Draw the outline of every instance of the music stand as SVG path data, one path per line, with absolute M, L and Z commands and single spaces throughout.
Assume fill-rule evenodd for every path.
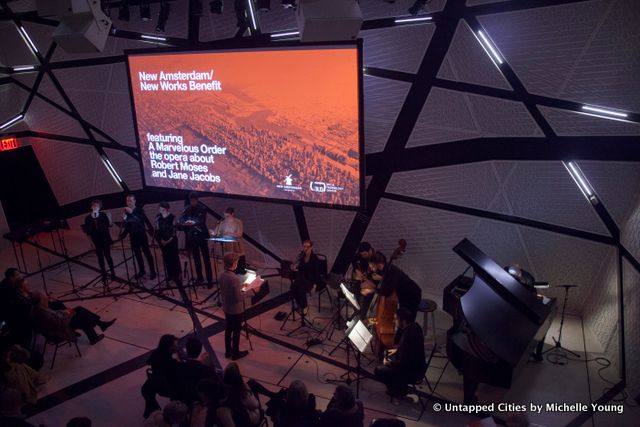
M 560 285 L 565 291 L 562 311 L 561 318 L 561 322 L 557 341 L 554 336 L 552 338 L 555 344 L 554 346 L 548 349 L 541 354 L 543 355 L 552 351 L 554 352 L 555 358 L 554 360 L 549 360 L 552 364 L 563 365 L 567 363 L 561 359 L 568 359 L 566 353 L 570 353 L 577 358 L 581 358 L 579 354 L 563 347 L 561 343 L 561 339 L 563 327 L 565 316 L 565 312 L 568 300 L 569 289 L 573 287 L 577 287 L 577 285 Z
M 359 394 L 361 365 L 361 355 L 366 349 L 366 348 L 370 343 L 373 337 L 371 333 L 360 319 L 357 319 L 350 331 L 348 331 L 347 335 L 350 344 L 356 354 L 356 397 L 359 398 Z
M 242 292 L 245 293 L 250 291 L 254 292 L 251 298 L 251 305 L 254 305 L 264 298 L 270 291 L 268 282 L 264 280 L 252 270 L 247 270 L 247 272 L 244 276 Z M 243 305 L 243 323 L 242 327 L 244 328 L 246 338 L 249 343 L 251 352 L 253 348 L 250 336 L 250 331 L 255 334 L 256 329 L 249 324 L 246 315 L 246 304 L 244 295 L 242 299 Z

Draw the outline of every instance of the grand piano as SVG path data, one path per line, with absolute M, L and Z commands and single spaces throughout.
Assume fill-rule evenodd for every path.
M 525 365 L 536 348 L 539 354 L 545 336 L 557 310 L 555 299 L 541 298 L 522 284 L 468 240 L 464 239 L 453 248 L 454 252 L 467 262 L 473 270 L 473 277 L 461 275 L 445 288 L 443 298 L 443 309 L 453 317 L 453 326 L 447 331 L 447 354 L 450 361 L 464 377 L 464 403 L 469 404 L 477 402 L 476 391 L 480 382 L 509 389 L 519 370 Z

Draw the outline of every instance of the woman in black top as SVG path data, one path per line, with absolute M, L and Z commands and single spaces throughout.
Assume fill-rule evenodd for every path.
M 181 285 L 181 272 L 177 238 L 175 226 L 175 216 L 169 212 L 170 206 L 166 201 L 159 204 L 159 213 L 156 217 L 156 225 L 155 240 L 160 244 L 164 264 L 166 269 L 167 276 L 167 280 L 173 280 L 177 285 Z
M 148 378 L 142 387 L 141 392 L 145 400 L 145 405 L 144 418 L 146 418 L 153 412 L 161 408 L 156 400 L 155 395 L 159 394 L 163 396 L 172 397 L 175 393 L 177 385 L 177 381 L 176 374 L 178 365 L 178 361 L 172 357 L 177 353 L 177 337 L 168 334 L 162 336 L 157 347 L 152 353 L 147 361 L 150 368 L 147 373 Z
M 108 215 L 100 211 L 103 203 L 99 200 L 92 200 L 91 207 L 92 212 L 86 216 L 84 221 L 83 230 L 91 239 L 95 247 L 100 269 L 104 277 L 106 277 L 105 262 L 105 258 L 109 266 L 111 275 L 115 277 L 113 261 L 111 255 L 110 248 L 112 241 L 109 229 L 111 225 L 111 220 Z
M 356 400 L 353 390 L 347 386 L 341 384 L 336 387 L 332 398 L 328 405 L 326 411 L 320 416 L 320 427 L 363 427 L 364 419 L 364 410 L 362 402 Z

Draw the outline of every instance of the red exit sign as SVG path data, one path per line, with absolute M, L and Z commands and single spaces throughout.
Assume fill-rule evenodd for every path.
M 18 142 L 17 138 L 13 137 L 14 138 L 5 138 L 0 140 L 0 151 L 6 151 L 19 148 L 18 147 Z

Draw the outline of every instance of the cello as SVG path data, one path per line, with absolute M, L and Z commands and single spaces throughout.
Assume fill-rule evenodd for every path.
M 394 339 L 395 337 L 395 315 L 399 305 L 395 288 L 389 296 L 379 296 L 376 307 L 376 314 L 375 319 L 372 323 L 375 325 L 375 329 L 378 346 L 377 345 L 377 352 L 380 357 L 386 349 L 390 349 L 395 347 Z M 398 241 L 398 246 L 392 255 L 388 264 L 384 269 L 388 270 L 395 260 L 401 258 L 405 251 L 407 243 L 403 238 Z

